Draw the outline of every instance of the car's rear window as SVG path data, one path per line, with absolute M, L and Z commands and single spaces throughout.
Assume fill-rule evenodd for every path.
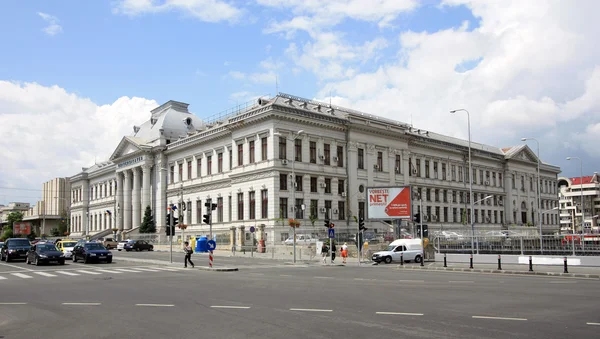
M 53 251 L 57 251 L 57 249 L 55 245 L 51 244 L 41 244 L 37 246 L 37 248 L 40 252 Z
M 25 239 L 19 239 L 15 240 L 10 240 L 8 243 L 9 246 L 30 246 L 30 244 L 29 240 Z
M 86 243 L 85 246 L 86 249 L 95 250 L 104 250 L 105 248 L 105 247 L 98 243 Z
M 74 247 L 76 244 L 76 242 L 62 242 L 64 248 L 65 247 Z

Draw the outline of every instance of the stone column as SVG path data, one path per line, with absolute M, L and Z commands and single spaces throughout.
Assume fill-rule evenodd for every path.
M 231 227 L 230 230 L 230 248 L 234 248 L 232 247 L 235 246 L 235 237 L 236 229 L 235 227 Z
M 132 228 L 132 197 L 131 180 L 132 176 L 130 170 L 126 170 L 122 173 L 124 173 L 123 197 L 123 206 L 121 206 L 121 211 L 123 215 L 123 229 L 128 230 Z
M 117 211 L 115 211 L 116 223 L 115 227 L 122 231 L 123 229 L 123 221 L 124 203 L 123 198 L 124 184 L 123 173 L 119 172 L 117 174 L 117 182 L 115 186 L 117 203 Z
M 146 207 L 150 205 L 151 197 L 150 180 L 151 166 L 149 165 L 143 165 L 142 168 L 142 188 L 141 192 L 142 196 L 141 198 L 142 202 L 141 209 L 142 207 L 142 213 L 144 213 L 146 208 Z
M 239 246 L 244 246 L 245 244 L 245 226 L 239 226 L 238 245 Z
M 261 240 L 265 240 L 265 235 L 264 230 L 265 232 L 265 226 L 266 225 L 262 224 L 258 226 L 259 230 L 259 236 L 258 240 L 260 241 Z
M 133 181 L 132 202 L 133 206 L 132 208 L 133 212 L 132 221 L 132 228 L 140 227 L 141 223 L 141 212 L 140 205 L 141 207 L 140 196 L 141 186 L 140 167 L 136 167 L 132 169 L 133 175 Z

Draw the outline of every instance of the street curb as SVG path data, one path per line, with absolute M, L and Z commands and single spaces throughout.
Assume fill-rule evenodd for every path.
M 198 269 L 206 271 L 224 272 L 228 272 L 239 271 L 239 269 L 237 268 L 221 268 L 201 267 L 197 267 Z
M 439 271 L 469 272 L 478 273 L 512 274 L 515 275 L 532 275 L 543 276 L 566 277 L 585 278 L 596 279 L 600 279 L 600 275 L 596 274 L 565 273 L 555 272 L 548 272 L 526 271 L 505 270 L 489 269 L 472 269 L 468 268 L 446 267 L 427 267 L 415 266 L 397 265 L 397 269 L 414 270 Z

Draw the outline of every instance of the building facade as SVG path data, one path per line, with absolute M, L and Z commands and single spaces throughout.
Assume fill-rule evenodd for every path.
M 600 181 L 597 173 L 595 173 L 591 176 L 576 177 L 572 178 L 560 177 L 558 182 L 559 188 L 560 214 L 560 222 L 561 232 L 566 233 L 582 233 L 582 228 L 584 232 L 588 233 L 592 232 L 599 233 L 598 220 L 600 213 Z M 582 199 L 583 201 L 583 214 L 582 211 Z M 582 227 L 582 219 L 583 220 L 583 229 Z
M 55 178 L 42 184 L 41 200 L 36 202 L 34 206 L 29 208 L 24 212 L 23 221 L 27 221 L 31 222 L 33 230 L 39 235 L 43 234 L 50 235 L 52 229 L 58 229 L 60 222 L 68 223 L 69 217 L 70 205 L 69 192 L 71 192 L 69 178 Z M 62 237 L 64 234 L 60 234 Z
M 134 126 L 134 135 L 124 137 L 108 162 L 85 169 L 71 178 L 72 223 L 75 236 L 107 231 L 113 226 L 126 236 L 134 233 L 141 223 L 145 207 L 151 206 L 159 232 L 164 233 L 167 209 L 171 205 L 178 206 L 179 223 L 187 224 L 186 235 L 208 234 L 208 226 L 201 222 L 207 200 L 218 205 L 213 214 L 213 231 L 217 237 L 240 245 L 256 236 L 269 242 L 279 242 L 289 235 L 288 219 L 296 219 L 302 223 L 298 232 L 325 233 L 322 220 L 331 219 L 338 233 L 355 233 L 359 217 L 367 217 L 367 227 L 378 232 L 394 232 L 394 226 L 390 220 L 369 220 L 366 214 L 366 188 L 411 185 L 413 192 L 413 210 L 418 211 L 419 197 L 423 205 L 422 215 L 430 228 L 452 227 L 470 229 L 469 178 L 473 176 L 473 188 L 475 204 L 475 227 L 481 229 L 500 229 L 512 226 L 537 225 L 537 158 L 526 144 L 503 149 L 472 142 L 472 172 L 468 170 L 468 142 L 415 128 L 407 124 L 348 109 L 280 93 L 274 98 L 258 100 L 255 104 L 215 121 L 203 122 L 188 111 L 188 104 L 170 101 L 152 111 L 149 120 L 140 126 Z M 540 168 L 542 209 L 558 207 L 557 178 L 560 168 L 542 162 Z M 550 233 L 558 230 L 558 211 L 544 214 L 544 231 Z M 259 231 L 256 235 L 248 233 L 252 225 Z
M 11 202 L 6 206 L 0 206 L 0 226 L 4 226 L 7 225 L 8 217 L 9 214 L 13 212 L 18 212 L 25 213 L 30 209 L 30 205 L 29 203 L 19 202 Z

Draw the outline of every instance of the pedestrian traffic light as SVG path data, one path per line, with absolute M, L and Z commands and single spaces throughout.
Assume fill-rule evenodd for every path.
M 324 221 L 324 225 L 326 228 L 330 228 L 330 221 L 331 220 L 327 219 Z
M 413 222 L 420 223 L 421 221 L 421 219 L 420 212 L 415 214 L 413 220 L 415 221 Z
M 171 215 L 169 212 L 166 216 L 166 225 L 170 225 L 170 219 Z
M 173 217 L 173 221 L 172 226 L 176 226 L 178 223 L 178 219 L 177 217 Z
M 364 218 L 360 217 L 362 218 L 359 218 L 359 232 L 365 231 L 368 229 L 365 227 Z
M 206 224 L 210 224 L 210 214 L 204 214 L 203 217 L 203 222 Z
M 417 236 L 419 238 L 428 238 L 428 225 L 424 224 L 422 225 L 423 229 L 423 237 L 421 237 L 421 228 L 420 226 L 416 226 Z
M 216 203 L 212 203 L 211 206 L 211 210 L 216 210 L 217 208 L 217 204 Z
M 171 226 L 170 226 L 167 224 L 165 231 L 166 235 L 169 236 L 171 235 Z

